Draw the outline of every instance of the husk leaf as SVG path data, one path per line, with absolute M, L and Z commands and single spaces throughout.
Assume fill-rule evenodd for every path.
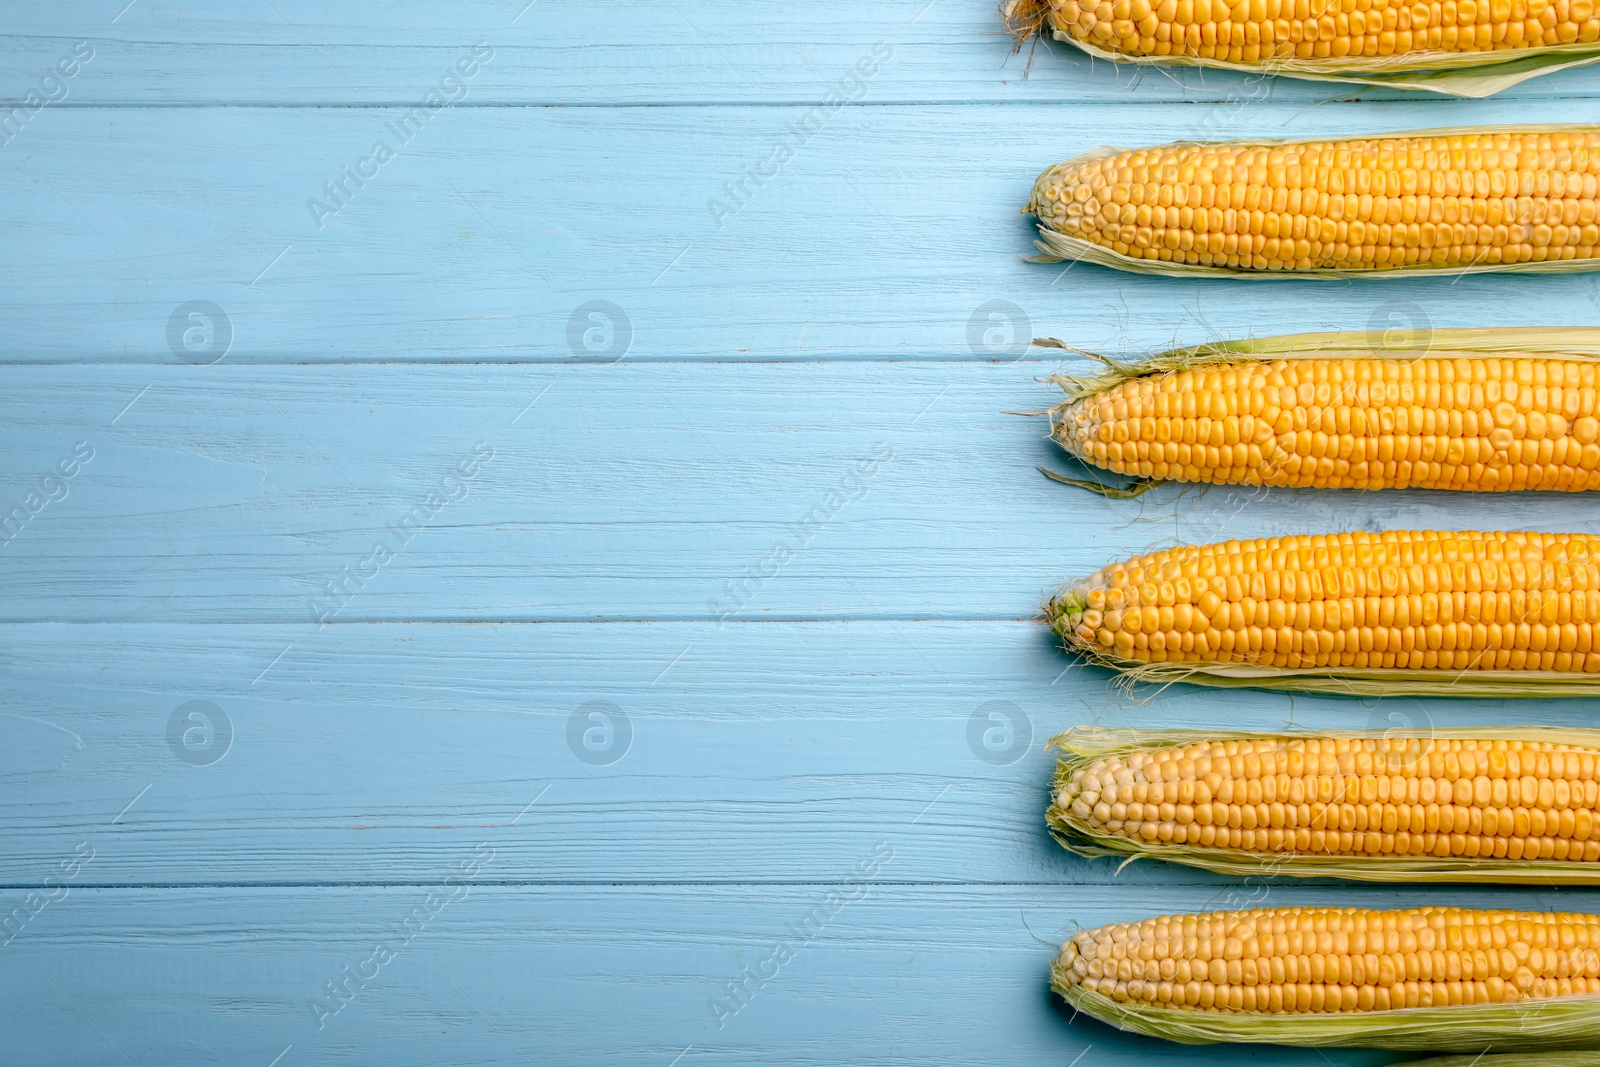
M 1408 1061 L 1403 1067 L 1600 1067 L 1600 1051 L 1558 1051 L 1554 1052 L 1511 1053 L 1500 1055 L 1471 1055 L 1432 1057 L 1421 1060 Z
M 1402 360 L 1408 356 L 1447 359 L 1460 357 L 1543 358 L 1554 356 L 1587 362 L 1600 362 L 1600 327 L 1497 327 L 1380 331 L 1315 332 L 1205 343 L 1172 349 L 1143 358 L 1127 360 L 1074 348 L 1055 338 L 1035 338 L 1034 347 L 1059 349 L 1081 355 L 1100 364 L 1103 369 L 1091 374 L 1057 374 L 1048 379 L 1062 388 L 1067 397 L 1051 411 L 1134 379 L 1209 366 L 1290 359 L 1365 359 Z
M 1451 53 L 1423 51 L 1385 57 L 1348 57 L 1340 59 L 1277 59 L 1248 64 L 1183 56 L 1132 56 L 1102 49 L 1051 27 L 1051 38 L 1071 45 L 1096 58 L 1117 62 L 1159 67 L 1196 67 L 1231 70 L 1249 74 L 1287 76 L 1305 80 L 1431 92 L 1461 98 L 1482 99 L 1536 77 L 1600 62 L 1600 45 L 1592 43 L 1559 45 L 1518 51 L 1514 59 L 1497 59 L 1502 53 Z
M 1415 857 L 1390 855 L 1340 856 L 1253 853 L 1238 850 L 1146 842 L 1095 832 L 1068 809 L 1059 808 L 1052 800 L 1045 817 L 1052 837 L 1068 851 L 1087 858 L 1155 859 L 1237 876 L 1325 877 L 1374 882 L 1419 882 L 1563 885 L 1600 885 L 1600 863 L 1548 860 L 1509 860 L 1456 857 Z M 1051 739 L 1045 751 L 1060 750 L 1051 797 L 1069 781 L 1074 772 L 1110 755 L 1126 756 L 1141 749 L 1234 739 L 1330 737 L 1408 740 L 1517 740 L 1600 749 L 1600 730 L 1513 725 L 1500 728 L 1289 732 L 1122 729 L 1075 727 Z
M 1034 262 L 1079 261 L 1135 273 L 1167 277 L 1229 277 L 1259 279 L 1336 279 L 1386 277 L 1401 274 L 1410 277 L 1455 277 L 1463 274 L 1493 272 L 1560 274 L 1600 270 L 1600 257 L 1510 264 L 1478 263 L 1440 267 L 1420 265 L 1366 270 L 1319 269 L 1305 270 L 1273 270 L 1195 265 L 1127 256 L 1086 240 L 1056 231 L 1040 222 L 1036 244 L 1042 254 L 1026 258 Z M 1585 132 L 1600 132 L 1600 125 L 1499 125 L 1400 131 L 1347 139 L 1366 141 L 1459 135 L 1463 134 Z M 1224 142 L 1210 141 L 1173 142 L 1162 147 L 1172 148 L 1224 143 L 1246 148 L 1325 142 L 1333 138 L 1315 137 L 1295 139 L 1249 139 Z M 1054 166 L 1075 166 L 1125 150 L 1102 145 Z
M 1358 1047 L 1427 1051 L 1478 1052 L 1497 1047 L 1521 1050 L 1591 1048 L 1600 1045 L 1600 996 L 1586 995 L 1507 1004 L 1455 1006 L 1322 1014 L 1227 1013 L 1192 1009 L 1156 1008 L 1119 1002 L 1069 982 L 1059 955 L 1051 967 L 1051 987 L 1076 1009 L 1123 1030 L 1186 1044 L 1234 1042 L 1320 1047 Z

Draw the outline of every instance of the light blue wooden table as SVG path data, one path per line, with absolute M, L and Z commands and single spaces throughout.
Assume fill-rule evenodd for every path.
M 1097 144 L 1600 118 L 1600 74 L 1574 72 L 1477 104 L 1212 75 L 1136 76 L 1042 47 L 1026 80 L 986 0 L 803 4 L 549 0 L 417 5 L 67 1 L 8 11 L 0 53 L 9 117 L 0 136 L 0 512 L 11 517 L 0 551 L 0 1062 L 23 1064 L 1022 1064 L 1390 1064 L 1388 1053 L 1172 1048 L 1070 1017 L 1045 988 L 1051 947 L 1079 924 L 1252 903 L 1457 901 L 1600 909 L 1600 893 L 1248 884 L 1147 864 L 1123 872 L 1069 858 L 1045 836 L 1046 737 L 1074 723 L 1194 725 L 1593 722 L 1584 705 L 1297 699 L 1177 688 L 1136 703 L 1056 654 L 1033 613 L 1054 582 L 1147 546 L 1292 531 L 1419 525 L 1596 529 L 1593 506 L 1572 499 L 1155 492 L 1136 502 L 1106 503 L 1044 481 L 1033 464 L 1058 460 L 1035 419 L 1056 364 L 1012 343 L 1037 332 L 1112 351 L 1305 328 L 1596 322 L 1598 289 L 1587 277 L 1316 284 L 1164 281 L 1033 265 L 1021 203 L 1040 168 Z

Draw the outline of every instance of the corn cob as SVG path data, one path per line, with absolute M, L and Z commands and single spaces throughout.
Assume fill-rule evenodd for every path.
M 1052 967 L 1052 987 L 1077 1009 L 1124 1029 L 1187 1043 L 1230 1041 L 1457 1051 L 1591 1046 L 1600 1035 L 1600 916 L 1569 913 L 1464 910 L 1439 906 L 1390 911 L 1350 908 L 1286 907 L 1153 918 L 1081 931 L 1064 944 Z
M 1050 742 L 1062 752 L 1046 822 L 1058 842 L 1079 855 L 1155 858 L 1230 874 L 1330 876 L 1360 880 L 1600 884 L 1600 731 L 1521 728 L 1490 731 L 1428 731 L 1304 736 L 1074 728 Z
M 1078 259 L 1131 271 L 1168 275 L 1227 274 L 1256 277 L 1371 275 L 1395 271 L 1421 275 L 1487 271 L 1560 272 L 1600 268 L 1600 131 L 1589 127 L 1421 131 L 1356 140 L 1252 141 L 1173 144 L 1138 150 L 1098 149 L 1047 169 L 1036 182 L 1026 211 L 1039 218 L 1041 261 Z
M 1033 35 L 1047 33 L 1098 58 L 1166 66 L 1200 66 L 1427 90 L 1468 97 L 1483 97 L 1540 74 L 1593 62 L 1600 51 L 1600 11 L 1588 0 L 1529 0 L 1524 4 L 1501 0 L 1430 0 L 1422 4 L 1383 0 L 1351 5 L 1332 0 L 1005 0 L 1000 13 L 1020 44 Z
M 1080 461 L 1139 479 L 1133 487 L 1108 491 L 1126 497 L 1165 481 L 1317 488 L 1422 488 L 1485 491 L 1540 489 L 1571 491 L 1600 489 L 1600 330 L 1450 330 L 1394 341 L 1377 334 L 1293 336 L 1176 350 L 1135 365 L 1097 357 L 1107 368 L 1100 374 L 1055 376 L 1067 398 L 1049 412 L 1053 440 Z M 1108 492 L 1100 484 L 1058 477 L 1069 483 Z
M 1348 533 L 1259 539 L 1166 549 L 1110 565 L 1065 589 L 1045 606 L 1045 616 L 1068 648 L 1135 681 L 1191 681 L 1201 684 L 1383 695 L 1534 696 L 1600 694 L 1600 536 L 1509 532 L 1358 531 Z

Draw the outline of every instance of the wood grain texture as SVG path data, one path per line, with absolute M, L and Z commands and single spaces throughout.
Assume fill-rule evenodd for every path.
M 189 301 L 213 302 L 232 326 L 225 362 L 614 361 L 627 334 L 626 360 L 1011 359 L 1010 339 L 1037 333 L 1111 351 L 1309 329 L 1593 323 L 1597 314 L 1595 275 L 1327 281 L 1175 280 L 1025 262 L 1034 230 L 1018 212 L 1044 167 L 1107 141 L 1138 145 L 1195 137 L 1335 135 L 1536 119 L 1524 101 L 1252 106 L 892 106 L 842 109 L 817 127 L 780 167 L 778 150 L 809 110 L 784 107 L 444 108 L 404 144 L 389 131 L 401 112 L 378 108 L 46 109 L 0 154 L 0 174 L 14 192 L 0 203 L 0 229 L 24 253 L 0 263 L 0 313 L 8 324 L 0 358 L 12 362 L 179 362 L 222 357 L 200 323 L 195 354 L 169 339 L 185 337 Z M 627 318 L 620 334 L 579 311 L 604 300 Z M 747 167 L 772 173 L 739 204 L 725 186 L 747 179 Z M 1595 122 L 1600 105 L 1578 99 L 1561 103 L 1565 120 Z M 324 185 L 346 181 L 343 209 L 327 215 L 334 203 Z M 358 188 L 342 168 L 363 166 L 377 174 Z M 381 140 L 398 154 L 379 167 L 373 148 Z
M 1140 913 L 1121 889 L 1082 888 L 1068 900 L 1051 887 L 843 885 L 799 887 L 444 887 L 75 891 L 43 910 L 3 952 L 0 985 L 11 1057 L 67 1065 L 118 1062 L 113 1045 L 135 1063 L 201 1064 L 232 1056 L 264 1064 L 289 1045 L 283 1064 L 430 1064 L 623 1063 L 651 1067 L 721 1063 L 838 1064 L 844 1048 L 855 1059 L 892 1065 L 1053 1063 L 1146 1064 L 1268 1063 L 1285 1067 L 1366 1067 L 1395 1062 L 1395 1053 L 1238 1046 L 1187 1048 L 1119 1032 L 1060 1008 L 1047 992 L 1046 971 L 1055 943 L 1077 928 Z M 1164 888 L 1161 903 L 1142 902 L 1148 912 L 1302 903 L 1414 906 L 1437 897 L 1427 889 L 1255 888 L 1228 898 L 1211 887 Z M 746 971 L 764 971 L 780 943 L 793 956 L 734 1013 L 717 1016 L 712 1007 Z M 1595 893 L 1530 893 L 1514 898 L 1524 907 L 1600 906 Z M 890 857 L 878 878 L 891 878 L 901 852 L 894 830 L 887 829 L 864 852 L 840 857 L 844 872 L 880 845 Z M 320 1015 L 312 1004 L 332 1005 L 328 982 L 347 982 L 352 993 L 337 1014 Z M 1504 894 L 1459 893 L 1462 902 L 1503 906 Z M 378 944 L 390 947 L 387 963 L 369 963 Z M 853 897 L 829 906 L 829 891 Z

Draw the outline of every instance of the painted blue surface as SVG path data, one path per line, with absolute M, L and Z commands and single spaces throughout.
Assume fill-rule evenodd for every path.
M 1104 503 L 1044 481 L 1033 464 L 1060 462 L 1035 419 L 1057 364 L 972 340 L 974 315 L 999 300 L 1014 329 L 1112 350 L 1306 328 L 1595 322 L 1600 289 L 1587 277 L 1277 284 L 1166 281 L 1033 265 L 1020 204 L 1040 168 L 1092 145 L 1600 117 L 1593 71 L 1558 76 L 1482 103 L 1195 74 L 1135 77 L 1054 48 L 1011 58 L 986 0 L 793 5 L 678 2 L 228 6 L 115 0 L 10 12 L 0 40 L 0 97 L 53 96 L 0 146 L 0 511 L 37 504 L 0 548 L 0 912 L 22 917 L 0 948 L 0 1062 L 70 1064 L 1015 1064 L 1391 1064 L 1388 1053 L 1170 1048 L 1069 1016 L 1044 987 L 1051 946 L 1079 924 L 1260 901 L 1389 904 L 1431 900 L 1600 909 L 1600 892 L 1255 883 L 1146 864 L 1122 872 L 1067 857 L 1045 836 L 1046 736 L 1075 723 L 1275 727 L 1589 722 L 1587 702 L 1357 701 L 1174 689 L 1133 700 L 1058 656 L 1032 615 L 1057 580 L 1153 545 L 1299 531 L 1407 526 L 1595 529 L 1592 504 L 1546 495 L 1156 493 Z M 737 212 L 712 202 L 839 85 L 858 100 L 833 114 Z M 384 161 L 372 150 L 433 87 L 453 97 Z M 999 709 L 1017 725 L 1011 762 L 971 742 L 974 719 Z M 725 991 L 783 943 L 796 951 L 735 1013 Z M 864 864 L 875 872 L 842 906 L 821 903 Z M 378 170 L 332 199 L 345 166 Z M 884 56 L 859 89 L 847 77 L 871 55 Z

